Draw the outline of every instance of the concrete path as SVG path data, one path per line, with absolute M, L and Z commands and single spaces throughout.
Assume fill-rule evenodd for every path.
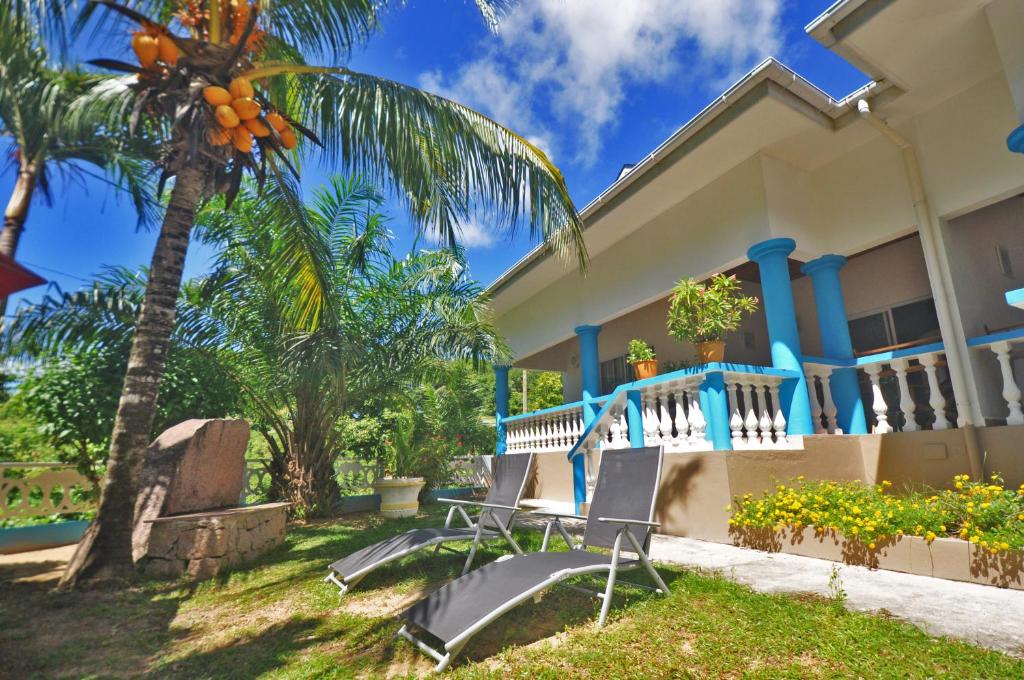
M 651 556 L 656 560 L 692 568 L 719 572 L 733 581 L 747 585 L 760 592 L 809 593 L 830 596 L 829 583 L 834 568 L 838 568 L 847 608 L 861 611 L 884 612 L 917 625 L 932 635 L 955 637 L 1018 656 L 1024 656 L 1024 591 L 1013 590 L 837 563 L 808 557 L 766 552 L 685 538 L 655 535 L 652 541 Z

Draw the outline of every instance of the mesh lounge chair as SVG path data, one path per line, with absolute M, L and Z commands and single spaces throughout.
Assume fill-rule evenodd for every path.
M 454 550 L 443 544 L 459 541 L 472 541 L 462 573 L 469 571 L 480 542 L 504 538 L 516 553 L 523 553 L 510 532 L 515 520 L 519 502 L 532 468 L 534 453 L 500 455 L 494 458 L 492 483 L 483 502 L 443 498 L 437 500 L 451 505 L 443 528 L 414 529 L 362 549 L 329 565 L 329 573 L 325 580 L 336 585 L 343 595 L 360 582 L 366 575 L 384 565 L 413 553 L 433 546 L 435 555 L 440 548 Z M 475 522 L 470 518 L 465 509 L 470 506 L 480 507 L 481 511 Z M 466 523 L 466 527 L 451 526 L 457 512 Z
M 541 552 L 515 556 L 508 555 L 456 579 L 405 611 L 402 616 L 408 623 L 397 632 L 438 662 L 436 672 L 442 672 L 475 634 L 505 613 L 561 581 L 587 574 L 608 573 L 604 593 L 578 588 L 603 599 L 598 627 L 606 621 L 618 572 L 643 567 L 658 586 L 652 590 L 667 595 L 667 587 L 646 556 L 652 529 L 660 525 L 652 521 L 662 466 L 662 451 L 659 447 L 604 452 L 589 515 L 582 544 L 575 546 L 558 517 L 569 516 L 545 513 L 554 518 L 547 525 Z M 409 624 L 434 636 L 444 644 L 443 654 L 413 635 L 409 629 Z M 571 547 L 569 552 L 546 552 L 553 528 L 557 530 Z M 611 548 L 611 554 L 588 552 L 587 547 Z M 622 550 L 636 553 L 638 559 L 627 559 L 620 554 Z

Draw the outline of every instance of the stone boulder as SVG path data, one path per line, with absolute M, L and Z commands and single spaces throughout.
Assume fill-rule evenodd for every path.
M 133 556 L 137 560 L 146 554 L 152 520 L 159 517 L 217 509 L 237 505 L 244 486 L 245 466 L 244 454 L 249 440 L 249 424 L 244 420 L 212 419 L 191 419 L 165 430 L 148 447 L 140 474 L 140 485 L 134 513 Z

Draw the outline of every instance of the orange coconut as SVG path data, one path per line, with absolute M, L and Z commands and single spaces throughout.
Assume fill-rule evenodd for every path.
M 288 127 L 288 125 L 284 118 L 278 112 L 271 112 L 265 115 L 266 121 L 276 130 L 279 132 Z
M 255 118 L 260 115 L 261 110 L 259 104 L 250 97 L 237 98 L 232 101 L 231 106 L 238 115 L 241 120 L 247 120 Z
M 206 102 L 215 107 L 222 105 L 229 105 L 233 99 L 228 91 L 224 88 L 217 86 L 206 86 L 203 91 L 203 95 Z
M 232 129 L 232 141 L 236 149 L 237 149 L 243 153 L 247 153 L 251 152 L 253 145 L 253 139 L 248 129 L 243 126 L 239 126 Z
M 231 94 L 234 99 L 243 98 L 250 98 L 254 96 L 254 89 L 251 83 L 248 79 L 239 76 L 231 81 L 228 88 Z
M 286 128 L 280 131 L 281 142 L 283 147 L 286 149 L 291 149 L 295 147 L 298 141 L 294 132 L 290 128 Z
M 218 105 L 215 110 L 215 117 L 217 121 L 222 127 L 229 128 L 234 128 L 239 126 L 240 121 L 239 117 L 233 108 L 227 105 Z
M 159 50 L 156 38 L 142 31 L 134 33 L 131 41 L 132 47 L 136 54 L 141 66 L 148 69 L 154 65 L 159 55 Z
M 172 67 L 176 65 L 179 57 L 179 49 L 169 36 L 165 35 L 161 35 L 156 38 L 160 60 Z
M 265 137 L 270 135 L 270 128 L 263 123 L 257 118 L 244 120 L 244 126 L 256 137 Z

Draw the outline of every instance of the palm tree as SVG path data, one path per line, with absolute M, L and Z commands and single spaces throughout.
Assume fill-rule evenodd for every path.
M 0 43 L 0 138 L 4 139 L 8 148 L 2 152 L 14 165 L 15 183 L 5 211 L 0 239 L 0 253 L 13 258 L 24 230 L 32 199 L 39 192 L 48 203 L 52 201 L 51 178 L 54 171 L 61 172 L 68 179 L 79 179 L 92 173 L 85 166 L 92 165 L 105 171 L 110 182 L 128 192 L 135 206 L 141 223 L 156 217 L 153 204 L 149 198 L 146 176 L 148 167 L 139 157 L 144 151 L 142 140 L 126 143 L 108 135 L 97 120 L 79 119 L 74 126 L 68 124 L 65 113 L 71 103 L 88 90 L 92 79 L 80 72 L 50 68 L 46 52 L 31 25 L 7 1 L 0 2 L 0 33 L 4 38 Z M 0 317 L 6 311 L 6 299 L 0 297 Z
M 414 383 L 438 358 L 492 359 L 503 355 L 503 347 L 489 321 L 482 289 L 465 277 L 465 264 L 458 250 L 420 251 L 400 259 L 391 255 L 391 238 L 379 209 L 383 198 L 364 180 L 335 178 L 314 194 L 309 207 L 296 212 L 279 184 L 271 182 L 261 196 L 244 188 L 230 213 L 214 202 L 199 213 L 197 223 L 204 237 L 222 249 L 213 273 L 204 285 L 208 323 L 191 324 L 190 334 L 213 342 L 221 353 L 235 347 L 239 353 L 231 363 L 251 405 L 255 426 L 270 444 L 272 492 L 306 517 L 334 513 L 341 501 L 333 467 L 336 454 L 346 446 L 337 421 Z M 295 314 L 292 309 L 304 303 L 309 285 L 319 288 L 322 298 L 316 314 Z M 295 260 L 296 251 L 308 257 L 301 266 L 281 266 Z
M 455 102 L 382 78 L 342 68 L 305 65 L 303 53 L 344 64 L 352 47 L 365 41 L 378 27 L 379 12 L 388 4 L 379 0 L 281 0 L 270 3 L 212 0 L 141 0 L 134 9 L 103 0 L 96 3 L 139 24 L 133 40 L 140 66 L 107 59 L 92 63 L 131 73 L 116 84 L 105 83 L 80 102 L 75 115 L 91 116 L 97 107 L 109 113 L 112 126 L 129 115 L 132 129 L 146 129 L 163 140 L 161 181 L 175 179 L 153 256 L 145 301 L 140 313 L 113 432 L 104 487 L 96 516 L 69 565 L 61 584 L 128 576 L 132 568 L 130 541 L 137 472 L 144 453 L 156 403 L 168 339 L 174 327 L 175 302 L 196 211 L 204 197 L 225 193 L 229 205 L 246 170 L 262 183 L 268 175 L 280 178 L 294 166 L 289 151 L 301 139 L 321 144 L 324 155 L 388 189 L 406 202 L 417 222 L 456 243 L 459 222 L 478 209 L 488 208 L 497 227 L 510 231 L 523 225 L 561 254 L 577 253 L 581 266 L 585 261 L 581 224 L 560 172 L 538 148 L 499 124 Z M 295 253 L 295 269 L 308 279 L 295 309 L 313 319 L 327 312 L 326 287 L 302 253 Z M 491 19 L 504 3 L 476 0 Z M 188 36 L 175 34 L 168 23 L 187 28 Z

